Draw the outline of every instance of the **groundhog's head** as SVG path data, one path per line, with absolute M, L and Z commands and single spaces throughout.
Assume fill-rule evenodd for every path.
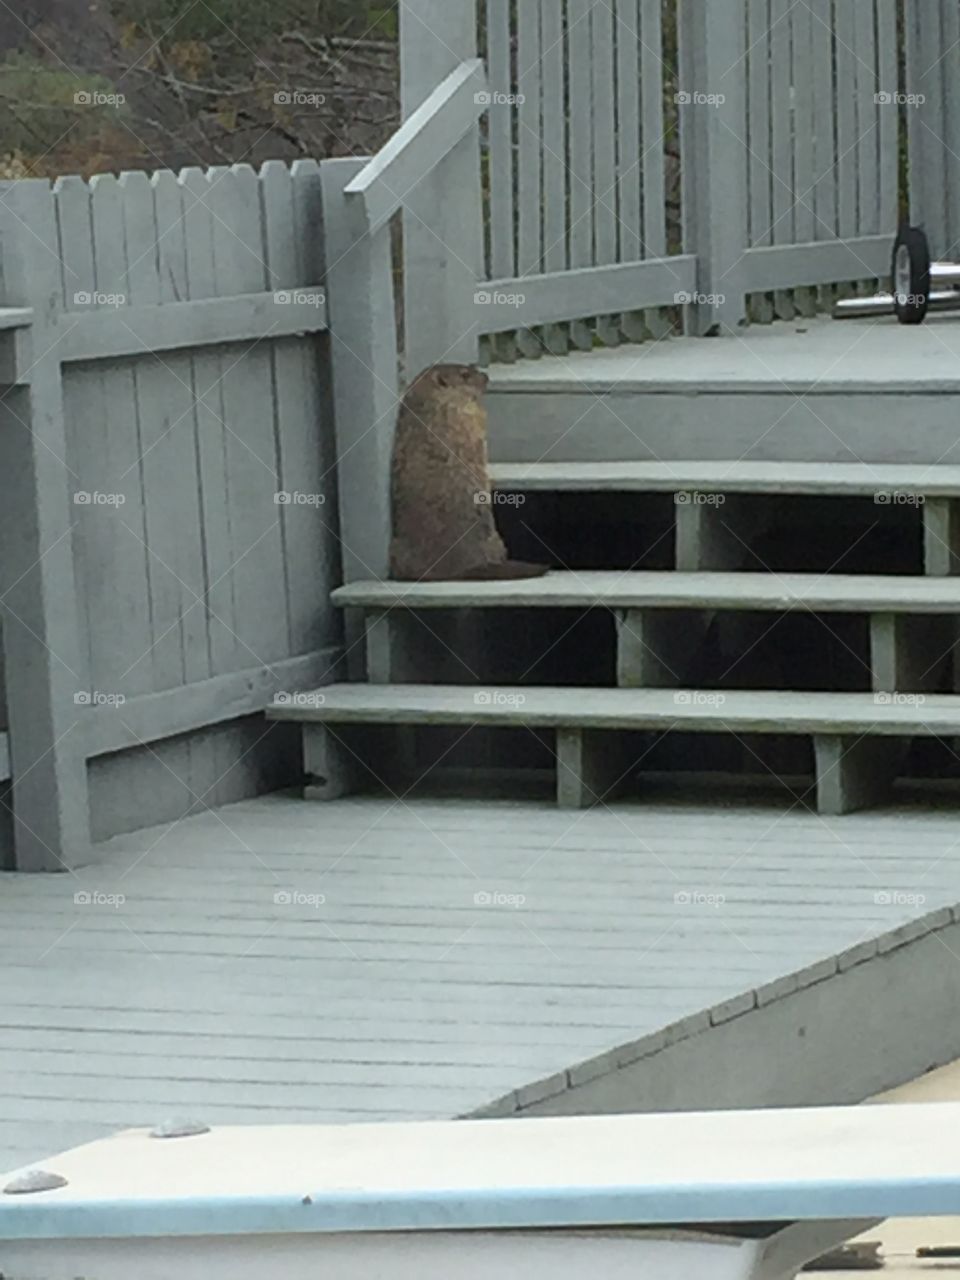
M 488 380 L 486 373 L 471 364 L 437 364 L 421 373 L 409 390 L 420 392 L 458 390 L 467 390 L 478 397 L 487 390 Z

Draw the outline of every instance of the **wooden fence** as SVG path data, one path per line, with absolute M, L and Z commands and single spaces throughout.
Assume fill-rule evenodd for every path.
M 351 400 L 351 422 L 360 423 L 370 396 L 355 393 L 356 369 L 372 367 L 363 330 L 351 332 L 353 297 L 360 283 L 365 306 L 375 294 L 373 265 L 342 194 L 356 161 L 220 169 L 144 174 L 7 183 L 0 190 L 0 253 L 2 262 L 0 455 L 3 492 L 2 555 L 6 714 L 0 777 L 13 780 L 13 845 L 18 866 L 53 868 L 82 859 L 90 834 L 100 837 L 296 779 L 296 744 L 265 728 L 259 712 L 279 692 L 317 685 L 336 670 L 343 646 L 328 592 L 341 580 L 333 384 Z M 385 405 L 396 400 L 396 360 L 388 354 L 379 375 Z M 340 291 L 344 343 L 332 343 L 327 328 Z M 355 500 L 385 503 L 372 471 L 367 493 Z M 389 262 L 380 271 L 389 292 Z
M 404 112 L 408 115 L 461 60 L 484 53 L 489 73 L 482 164 L 477 161 L 477 130 L 438 168 L 430 196 L 407 217 L 405 230 L 421 268 L 445 283 L 449 303 L 441 319 L 434 292 L 422 293 L 418 271 L 407 289 L 414 366 L 443 353 L 475 350 L 477 339 L 492 336 L 493 355 L 509 359 L 642 338 L 664 332 L 658 309 L 682 307 L 688 332 L 733 331 L 748 318 L 767 321 L 813 304 L 815 288 L 884 277 L 897 221 L 899 125 L 903 112 L 898 35 L 899 0 L 804 0 L 428 0 L 402 0 Z

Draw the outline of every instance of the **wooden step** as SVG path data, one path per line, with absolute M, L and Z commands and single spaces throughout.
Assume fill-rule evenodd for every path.
M 798 608 L 814 612 L 870 613 L 960 613 L 960 583 L 950 578 L 862 575 L 640 571 L 553 571 L 539 579 L 486 582 L 424 582 L 358 581 L 332 592 L 332 602 L 344 607 L 378 610 L 400 606 L 410 609 L 467 608 L 586 608 L 601 606 L 612 609 L 730 609 L 780 612 Z
M 960 583 L 954 578 L 806 574 L 630 572 L 555 572 L 539 579 L 504 582 L 409 583 L 373 581 L 352 583 L 332 593 L 335 604 L 365 612 L 367 678 L 374 683 L 415 682 L 429 677 L 434 660 L 424 649 L 429 637 L 412 611 L 447 609 L 546 608 L 609 609 L 616 617 L 618 683 L 623 687 L 677 686 L 696 676 L 692 664 L 714 611 L 866 614 L 869 618 L 871 687 L 876 691 L 920 691 L 955 686 L 955 673 L 943 674 L 952 665 L 958 625 L 952 615 L 960 613 Z
M 960 572 L 960 465 L 832 463 L 781 461 L 675 461 L 641 461 L 503 462 L 490 466 L 492 487 L 501 492 L 606 493 L 674 493 L 676 506 L 676 568 L 681 569 L 738 569 L 753 538 L 752 518 L 757 510 L 748 499 L 764 495 L 872 499 L 880 513 L 892 506 L 915 506 L 920 512 L 923 534 L 923 571 L 933 576 Z
M 562 806 L 579 808 L 609 798 L 636 767 L 620 731 L 658 731 L 812 736 L 816 766 L 817 803 L 821 812 L 836 814 L 862 808 L 882 798 L 891 788 L 910 738 L 960 735 L 960 696 L 736 691 L 724 694 L 693 690 L 522 687 L 486 688 L 454 686 L 337 684 L 295 697 L 268 710 L 268 717 L 303 724 L 305 769 L 314 780 L 307 792 L 315 798 L 336 798 L 354 788 L 360 759 L 331 726 L 484 726 L 556 729 L 557 795 Z
M 645 462 L 651 459 L 727 460 L 901 464 L 960 464 L 960 435 L 956 428 L 960 396 L 960 327 L 950 324 L 919 326 L 911 332 L 894 322 L 850 321 L 841 326 L 828 319 L 810 319 L 801 324 L 753 325 L 734 338 L 682 338 L 490 367 L 488 450 L 492 462 Z
M 680 492 L 838 496 L 915 495 L 923 497 L 960 496 L 960 465 L 875 464 L 760 461 L 664 461 L 640 462 L 572 462 L 496 463 L 489 468 L 494 487 L 502 491 L 643 492 Z

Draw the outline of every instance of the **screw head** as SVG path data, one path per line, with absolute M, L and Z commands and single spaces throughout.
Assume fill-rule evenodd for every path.
M 15 1177 L 3 1187 L 3 1193 L 9 1195 L 27 1194 L 59 1188 L 68 1185 L 67 1179 L 60 1175 L 46 1170 L 34 1169 L 21 1174 Z
M 210 1127 L 200 1122 L 189 1119 L 167 1119 L 154 1127 L 150 1132 L 150 1138 L 175 1138 L 202 1135 L 210 1132 Z

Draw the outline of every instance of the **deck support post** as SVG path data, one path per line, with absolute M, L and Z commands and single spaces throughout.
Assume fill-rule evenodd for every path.
M 914 692 L 949 690 L 949 675 L 944 675 L 945 668 L 952 672 L 956 621 L 947 617 L 924 615 L 885 614 L 873 614 L 870 619 L 870 633 L 872 688 L 877 693 Z
M 837 816 L 869 807 L 888 799 L 908 745 L 908 740 L 895 737 L 852 738 L 833 734 L 814 734 L 817 808 L 822 815 Z
M 364 771 L 357 756 L 351 751 L 331 728 L 321 723 L 304 723 L 303 728 L 303 748 L 304 768 L 307 779 L 304 789 L 304 799 L 324 801 L 334 800 L 357 790 Z
M 676 570 L 681 571 L 737 571 L 744 567 L 749 557 L 750 537 L 755 530 L 755 522 L 742 498 L 720 494 L 685 491 L 675 494 L 675 542 Z
M 960 572 L 960 501 L 947 497 L 926 498 L 922 508 L 924 540 L 924 571 L 928 575 L 947 576 Z
M 556 735 L 557 779 L 557 800 L 560 808 L 584 809 L 599 803 L 605 803 L 617 795 L 630 770 L 630 755 L 627 737 L 620 732 L 571 728 L 559 728 Z
M 617 679 L 619 687 L 630 688 L 656 687 L 675 688 L 686 687 L 692 677 L 692 669 L 697 653 L 709 626 L 711 614 L 706 611 L 626 609 L 617 611 Z

